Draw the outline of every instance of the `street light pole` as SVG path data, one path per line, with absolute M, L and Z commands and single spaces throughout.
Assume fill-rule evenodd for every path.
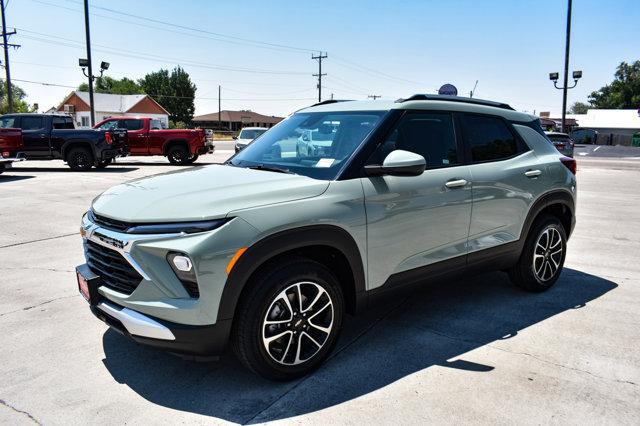
M 566 134 L 566 116 L 567 102 L 568 80 L 569 64 L 570 42 L 571 21 L 572 9 L 572 0 L 568 0 L 566 34 L 565 58 L 564 73 L 563 95 L 562 118 L 562 132 Z
M 95 126 L 94 100 L 93 83 L 92 62 L 91 53 L 90 32 L 88 4 L 88 0 L 84 0 L 85 27 L 86 37 L 86 44 L 88 67 L 88 83 L 89 89 L 90 111 L 90 117 L 91 127 Z

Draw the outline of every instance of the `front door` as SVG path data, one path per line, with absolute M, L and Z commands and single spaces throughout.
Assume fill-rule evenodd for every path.
M 428 167 L 422 175 L 410 177 L 392 176 L 362 178 L 367 219 L 368 281 L 368 290 L 381 286 L 392 275 L 431 265 L 446 260 L 456 258 L 463 269 L 466 261 L 467 240 L 471 214 L 471 176 L 467 166 L 463 166 L 463 152 L 457 141 L 452 115 L 448 113 L 407 112 L 369 160 L 367 164 L 381 164 L 388 153 L 397 149 L 413 152 L 424 156 Z
M 20 117 L 20 127 L 22 130 L 22 137 L 24 148 L 29 158 L 45 158 L 51 155 L 49 135 L 45 121 L 45 117 L 41 115 L 24 115 Z

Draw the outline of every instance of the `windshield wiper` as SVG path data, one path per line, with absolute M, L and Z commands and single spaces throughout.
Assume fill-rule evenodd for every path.
M 259 170 L 275 172 L 281 173 L 292 174 L 297 174 L 287 169 L 270 166 L 260 165 L 257 165 L 253 166 L 248 166 L 247 168 L 255 170 Z

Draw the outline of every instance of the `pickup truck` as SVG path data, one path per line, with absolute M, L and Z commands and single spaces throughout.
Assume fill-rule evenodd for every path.
M 199 156 L 208 152 L 212 149 L 207 145 L 205 129 L 163 129 L 160 120 L 147 117 L 135 116 L 123 116 L 121 117 L 110 117 L 95 125 L 94 129 L 108 130 L 113 129 L 127 129 L 130 152 L 132 156 L 144 156 L 161 155 L 166 156 L 171 164 L 177 165 L 190 164 L 196 161 Z
M 22 158 L 28 160 L 44 160 L 61 159 L 67 162 L 68 166 L 75 171 L 84 171 L 93 168 L 105 168 L 115 157 L 128 155 L 127 136 L 126 131 L 101 131 L 90 129 L 75 129 L 73 118 L 65 115 L 25 113 L 21 114 L 8 114 L 0 116 L 0 157 L 7 158 Z

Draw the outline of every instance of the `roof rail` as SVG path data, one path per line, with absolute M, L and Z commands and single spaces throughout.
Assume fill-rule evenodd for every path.
M 408 98 L 403 99 L 399 99 L 395 102 L 403 103 L 402 102 L 423 100 L 444 101 L 465 103 L 488 106 L 499 108 L 503 109 L 514 110 L 510 105 L 503 103 L 486 100 L 479 99 L 445 95 L 416 94 Z
M 344 100 L 330 99 L 328 100 L 322 101 L 311 105 L 311 107 L 316 106 L 329 104 L 341 102 L 346 102 L 351 100 Z

